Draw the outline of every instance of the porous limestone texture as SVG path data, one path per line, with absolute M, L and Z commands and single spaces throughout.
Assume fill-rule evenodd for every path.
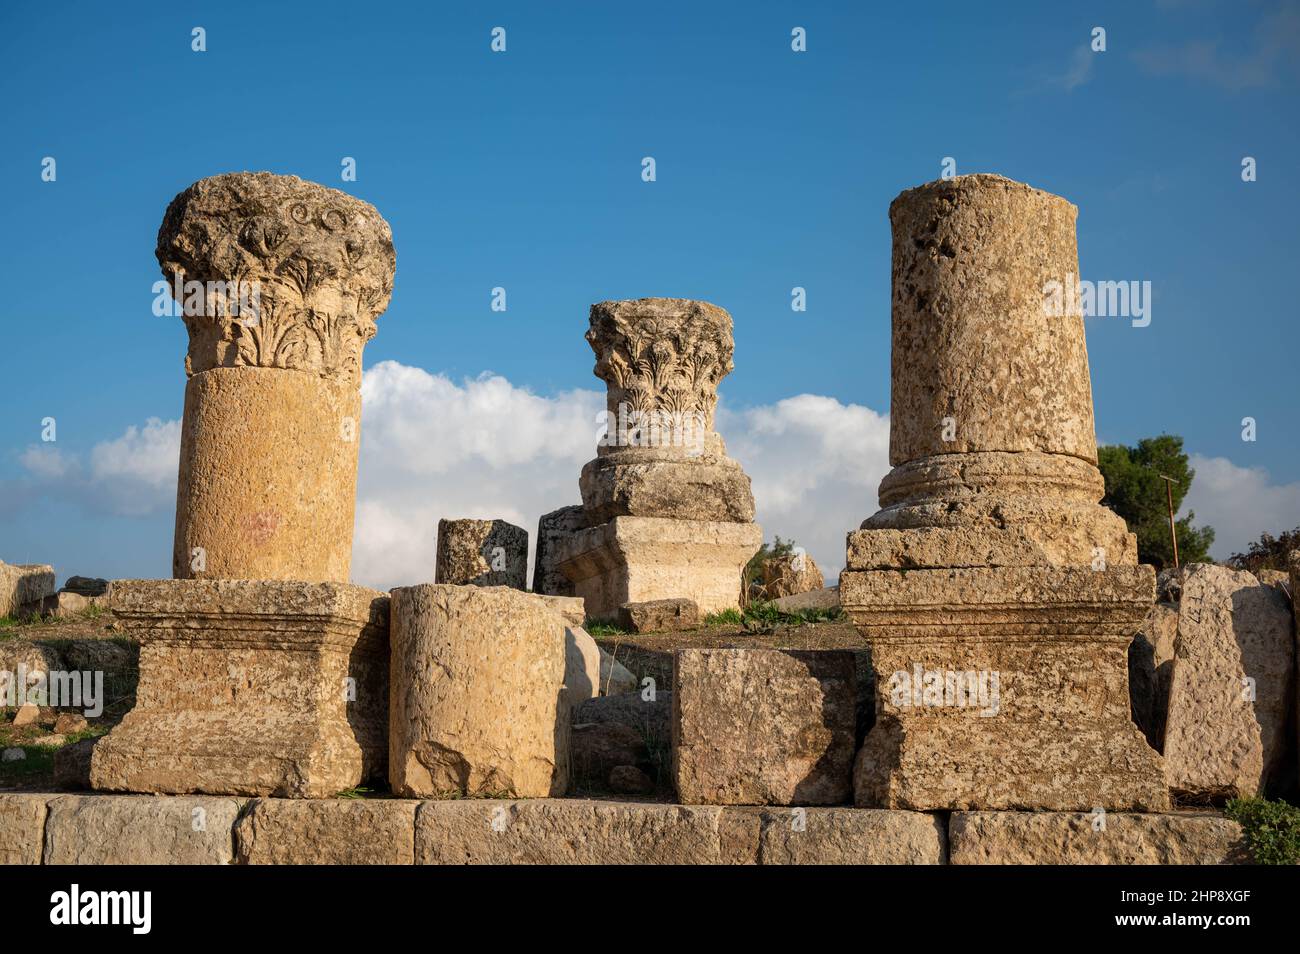
M 395 794 L 404 796 L 509 795 L 521 798 L 563 794 L 567 788 L 570 711 L 564 686 L 566 674 L 565 622 L 543 599 L 508 588 L 426 584 L 393 590 L 389 780 Z
M 50 799 L 44 837 L 44 864 L 78 865 L 136 864 L 143 865 L 188 864 L 229 864 L 233 856 L 232 829 L 240 810 L 240 802 L 233 798 L 199 797 L 149 797 L 88 795 L 64 795 Z
M 1171 791 L 1182 797 L 1209 798 L 1244 797 L 1289 789 L 1295 784 L 1294 756 L 1288 735 L 1295 709 L 1295 630 L 1290 605 L 1284 593 L 1247 572 L 1210 564 L 1195 564 L 1188 567 L 1183 580 L 1163 748 L 1166 777 Z
M 679 631 L 696 627 L 700 624 L 699 610 L 694 601 L 682 598 L 624 604 L 620 606 L 617 621 L 620 628 L 633 633 L 645 633 Z
M 171 201 L 159 231 L 156 255 L 189 332 L 173 564 L 176 578 L 346 581 L 349 575 L 360 420 L 361 353 L 390 297 L 396 263 L 389 226 L 372 206 L 345 193 L 291 176 L 243 172 L 214 176 L 196 182 Z
M 539 518 L 534 562 L 533 591 L 539 594 L 563 596 L 574 596 L 574 585 L 557 567 L 554 554 L 559 541 L 588 525 L 584 508 L 580 504 L 561 508 L 543 515 Z
M 1136 565 L 1136 541 L 1120 517 L 1098 504 L 1105 490 L 1097 462 L 1083 319 L 1072 289 L 1078 275 L 1074 206 L 1058 197 L 991 174 L 936 181 L 902 193 L 889 207 L 893 238 L 891 466 L 879 489 L 881 509 L 850 534 L 839 594 L 842 606 L 871 646 L 876 690 L 876 721 L 856 759 L 855 794 L 857 805 L 917 809 L 1161 809 L 1168 806 L 1161 760 L 1130 720 L 1126 648 L 1154 602 L 1154 571 Z M 1054 311 L 1051 288 L 1062 291 Z
M 575 593 L 584 598 L 589 619 L 614 619 L 623 604 L 681 597 L 694 601 L 703 615 L 739 606 L 743 567 L 762 544 L 762 529 L 753 523 L 705 522 L 661 518 L 624 516 L 576 533 L 557 546 L 556 558 L 562 571 L 574 582 Z
M 96 790 L 284 796 L 306 798 L 330 796 L 384 774 L 386 757 L 388 604 L 387 594 L 350 584 L 227 580 L 115 580 L 111 607 L 126 633 L 141 643 L 136 706 L 93 748 L 90 782 Z
M 258 799 L 234 826 L 236 861 L 241 864 L 410 865 L 414 857 L 414 824 L 418 802 L 389 799 L 289 800 Z
M 822 572 L 811 555 L 802 550 L 770 557 L 762 562 L 760 569 L 760 590 L 758 595 L 765 600 L 773 600 L 819 590 L 825 588 L 825 580 Z
M 1240 825 L 1213 812 L 1175 812 L 1144 814 L 1112 812 L 1063 813 L 1041 812 L 954 812 L 949 821 L 950 863 L 961 865 L 993 864 L 1076 865 L 1206 865 L 1250 863 Z
M 439 519 L 435 582 L 454 585 L 505 586 L 525 591 L 527 585 L 528 534 L 526 530 L 502 520 Z
M 36 564 L 12 565 L 0 561 L 0 616 L 14 616 L 22 612 L 39 609 L 42 601 L 55 593 L 55 573 L 52 565 Z
M 679 799 L 686 804 L 823 805 L 850 802 L 856 726 L 856 664 L 853 652 L 750 649 L 683 649 L 675 653 L 673 675 L 673 774 Z

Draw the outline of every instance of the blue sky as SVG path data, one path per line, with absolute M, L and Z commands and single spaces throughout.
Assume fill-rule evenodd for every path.
M 0 355 L 6 390 L 0 433 L 0 559 L 55 563 L 60 574 L 167 576 L 175 489 L 158 461 L 124 461 L 165 447 L 170 435 L 145 423 L 180 418 L 185 334 L 180 320 L 152 315 L 155 233 L 169 199 L 196 179 L 225 171 L 266 169 L 319 181 L 371 201 L 391 223 L 399 262 L 393 299 L 364 363 L 396 362 L 469 392 L 485 371 L 500 376 L 513 395 L 555 401 L 599 387 L 583 335 L 591 301 L 657 295 L 703 298 L 728 308 L 736 319 L 736 369 L 721 388 L 733 422 L 802 394 L 885 415 L 889 405 L 889 202 L 899 191 L 939 176 L 944 156 L 961 172 L 994 171 L 1064 196 L 1078 205 L 1082 277 L 1153 282 L 1152 324 L 1090 318 L 1087 331 L 1100 440 L 1116 442 L 1172 431 L 1215 470 L 1214 485 L 1194 501 L 1227 545 L 1300 523 L 1300 426 L 1295 417 L 1297 194 L 1293 172 L 1300 18 L 1294 6 L 1253 3 L 941 4 L 878 11 L 863 3 L 413 4 L 392 11 L 361 3 L 6 4 L 0 17 L 5 143 L 0 149 L 5 346 Z M 731 442 L 768 456 L 773 501 L 767 527 L 799 538 L 804 519 L 847 530 L 874 510 L 876 480 L 789 484 L 777 451 L 740 432 Z M 572 486 L 518 508 L 521 522 L 577 499 L 577 466 L 565 459 Z M 389 492 L 376 471 L 404 466 L 369 456 L 363 435 L 362 481 L 379 505 Z M 411 480 L 482 482 L 471 466 L 440 470 L 436 461 L 411 470 Z M 39 446 L 44 417 L 57 419 L 57 447 Z M 807 288 L 808 312 L 790 311 L 790 288 Z M 508 312 L 489 310 L 492 287 L 507 288 Z M 1241 181 L 1242 157 L 1257 158 L 1258 182 Z M 492 27 L 506 28 L 507 52 L 490 52 Z M 357 182 L 340 181 L 341 158 L 356 158 Z M 641 157 L 656 158 L 657 182 L 641 181 Z M 808 52 L 791 52 L 790 32 L 805 27 Z M 1093 27 L 1106 28 L 1106 52 L 1089 50 Z M 1258 420 L 1258 440 L 1241 440 L 1243 416 Z M 57 181 L 40 179 L 44 156 L 57 159 Z M 193 27 L 206 29 L 207 52 L 191 51 Z M 384 583 L 404 574 L 387 567 L 362 575 Z M 833 541 L 812 551 L 834 567 Z M 788 470 L 811 466 L 796 453 Z

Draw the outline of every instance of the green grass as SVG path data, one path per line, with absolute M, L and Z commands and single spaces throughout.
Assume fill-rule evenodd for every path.
M 739 609 L 733 608 L 706 615 L 703 621 L 706 626 L 731 625 L 743 625 L 743 620 L 742 615 Z
M 1242 825 L 1248 847 L 1254 860 L 1260 865 L 1300 865 L 1300 808 L 1282 801 L 1272 801 L 1262 798 L 1247 798 L 1230 800 L 1225 809 L 1226 816 Z
M 594 638 L 630 635 L 630 631 L 623 629 L 612 620 L 587 620 L 584 629 Z
M 773 602 L 755 601 L 746 606 L 743 611 L 731 608 L 706 616 L 704 622 L 708 626 L 727 625 L 731 626 L 740 625 L 750 628 L 785 626 L 799 626 L 812 623 L 834 621 L 841 619 L 843 615 L 841 609 L 806 609 L 790 612 L 780 610 Z

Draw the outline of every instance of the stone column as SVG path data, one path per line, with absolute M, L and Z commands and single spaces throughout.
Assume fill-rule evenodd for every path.
M 1136 564 L 1135 539 L 1118 516 L 1103 507 L 1082 316 L 1077 309 L 1054 314 L 1050 292 L 1078 279 L 1074 207 L 1065 200 L 998 176 L 976 175 L 935 182 L 902 193 L 893 203 L 891 472 L 880 484 L 881 509 L 850 536 L 840 601 L 871 644 L 877 685 L 877 722 L 858 757 L 855 786 L 858 804 L 927 809 L 990 808 L 1159 808 L 1167 804 L 1159 759 L 1129 719 L 1126 648 L 1154 600 L 1154 571 Z
M 233 173 L 200 180 L 172 200 L 158 234 L 157 258 L 182 308 L 189 337 L 173 563 L 175 578 L 291 579 L 309 581 L 346 581 L 349 576 L 361 407 L 359 391 L 362 349 L 389 300 L 396 263 L 389 227 L 374 208 L 350 195 L 293 177 L 261 173 Z
M 588 527 L 556 542 L 555 565 L 572 581 L 592 617 L 611 617 L 623 603 L 683 597 L 695 600 L 705 613 L 739 605 L 741 569 L 761 544 L 761 529 L 754 522 L 754 503 L 749 478 L 737 462 L 728 457 L 714 426 L 718 384 L 733 367 L 732 319 L 725 310 L 707 303 L 682 299 L 654 298 L 596 303 L 591 309 L 587 340 L 597 357 L 594 373 L 606 383 L 608 426 L 594 459 L 582 468 L 580 487 Z

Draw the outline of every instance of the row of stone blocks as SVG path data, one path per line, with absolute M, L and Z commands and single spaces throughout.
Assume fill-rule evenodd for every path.
M 839 808 L 748 808 L 566 799 L 448 801 L 243 799 L 227 797 L 0 794 L 0 864 L 777 864 L 1248 864 L 1240 826 L 1211 811 L 1097 815 L 1041 812 L 961 812 L 948 816 L 906 811 Z

